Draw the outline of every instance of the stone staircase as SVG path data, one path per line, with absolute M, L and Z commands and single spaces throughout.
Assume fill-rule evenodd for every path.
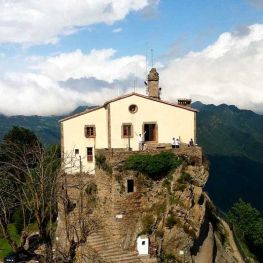
M 87 245 L 93 249 L 105 263 L 117 263 L 121 262 L 126 263 L 141 263 L 140 257 L 139 257 L 137 252 L 126 251 L 122 249 L 118 243 L 105 236 L 102 231 L 97 231 L 99 232 L 93 233 L 88 237 L 87 241 Z

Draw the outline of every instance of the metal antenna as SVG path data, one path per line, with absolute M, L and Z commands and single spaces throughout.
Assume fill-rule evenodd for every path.
M 137 82 L 138 68 L 138 63 L 136 63 L 136 69 L 135 82 L 135 89 L 137 89 Z M 134 91 L 135 93 L 135 90 Z
M 146 42 L 146 47 L 145 62 L 146 62 L 145 65 L 146 69 L 145 67 L 145 79 L 144 83 L 146 87 L 146 94 L 148 94 L 148 42 Z
M 155 50 L 151 49 L 151 59 L 152 69 L 153 67 L 154 55 L 154 51 Z
M 146 65 L 145 63 L 146 69 L 145 67 L 146 73 L 145 71 L 146 78 L 147 80 L 148 68 L 148 42 L 146 42 L 146 52 L 145 57 Z

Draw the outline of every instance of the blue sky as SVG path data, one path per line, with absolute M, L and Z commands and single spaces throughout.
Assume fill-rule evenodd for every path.
M 52 3 L 40 0 L 38 5 L 31 1 L 18 1 L 4 0 L 0 5 L 0 91 L 5 99 L 0 107 L 0 112 L 7 114 L 44 114 L 61 113 L 83 103 L 101 103 L 103 99 L 116 95 L 116 90 L 123 92 L 129 91 L 135 78 L 141 81 L 145 73 L 144 58 L 148 46 L 148 57 L 151 47 L 154 51 L 154 63 L 163 75 L 163 85 L 167 85 L 167 92 L 163 94 L 168 99 L 175 100 L 180 94 L 209 103 L 232 103 L 245 108 L 261 111 L 263 103 L 263 92 L 249 84 L 251 78 L 257 82 L 255 86 L 259 86 L 263 79 L 259 78 L 256 70 L 246 67 L 244 60 L 258 61 L 253 52 L 257 52 L 259 58 L 263 52 L 261 48 L 263 16 L 263 0 L 125 0 L 102 0 L 98 1 L 82 0 L 76 3 L 72 0 L 58 0 Z M 47 108 L 48 102 L 43 101 L 43 91 L 48 89 L 50 103 L 55 103 L 49 110 L 41 110 Z M 203 66 L 209 71 L 201 79 L 197 69 Z M 168 75 L 178 77 L 178 83 L 173 86 Z M 9 97 L 17 95 L 14 103 L 5 104 Z M 237 78 L 221 70 L 229 67 Z M 184 79 L 178 72 L 187 73 L 187 68 L 192 68 Z M 25 110 L 25 104 L 38 102 L 29 109 Z M 211 55 L 207 49 L 210 45 L 214 54 L 220 53 L 220 56 Z M 226 59 L 232 56 L 238 61 L 234 64 Z M 247 79 L 239 75 L 241 70 L 246 72 Z M 99 74 L 102 70 L 107 70 L 109 74 Z M 242 46 L 241 54 L 235 53 Z M 144 91 L 138 83 L 138 91 Z M 251 96 L 246 96 L 251 88 Z M 110 73 L 115 78 L 109 79 Z M 192 76 L 192 81 L 185 80 Z M 93 91 L 86 95 L 85 91 Z M 95 54 L 90 56 L 93 49 Z M 65 92 L 70 93 L 65 97 Z M 197 86 L 200 92 L 196 92 Z M 20 99 L 18 92 L 22 94 Z M 254 46 L 255 51 L 251 51 Z M 234 94 L 238 94 L 237 99 Z
M 38 45 L 26 48 L 20 45 L 10 43 L 0 45 L 0 51 L 11 55 L 42 55 L 46 56 L 62 52 L 70 52 L 78 48 L 88 53 L 91 49 L 113 48 L 117 50 L 119 56 L 138 54 L 144 55 L 146 51 L 146 43 L 148 43 L 148 49 L 153 48 L 156 57 L 161 58 L 165 54 L 172 50 L 175 45 L 180 47 L 178 54 L 179 55 L 188 51 L 197 51 L 202 49 L 216 40 L 221 33 L 230 31 L 233 32 L 241 29 L 251 24 L 263 22 L 263 6 L 253 4 L 253 1 L 245 0 L 164 0 L 150 10 L 148 16 L 142 12 L 132 12 L 126 18 L 111 25 L 102 24 L 96 24 L 82 28 L 78 33 L 63 37 L 61 37 L 58 43 L 54 45 Z M 120 33 L 113 33 L 112 31 L 117 28 L 123 29 Z

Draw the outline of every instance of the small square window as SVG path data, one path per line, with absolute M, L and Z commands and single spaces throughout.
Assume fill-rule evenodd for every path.
M 95 138 L 96 136 L 96 130 L 95 125 L 86 125 L 85 128 L 85 137 L 88 138 Z
M 132 137 L 132 125 L 130 124 L 123 124 L 122 127 L 122 137 L 127 138 Z
M 145 245 L 147 243 L 144 241 L 142 241 L 142 245 Z
M 75 149 L 75 155 L 78 155 L 79 153 L 79 149 Z

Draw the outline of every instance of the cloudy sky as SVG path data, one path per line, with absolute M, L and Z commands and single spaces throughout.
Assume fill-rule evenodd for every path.
M 262 113 L 263 109 L 263 0 L 95 0 L 0 0 L 0 113 L 11 115 L 21 114 L 26 115 L 45 115 L 66 113 L 81 105 L 96 105 L 114 97 L 134 90 L 134 85 L 137 92 L 146 93 L 143 81 L 152 63 L 158 69 L 163 92 L 162 98 L 173 101 L 180 97 L 187 97 L 207 103 L 221 104 L 220 103 L 234 104 L 241 108 L 250 109 Z M 148 69 L 145 65 L 148 60 Z

